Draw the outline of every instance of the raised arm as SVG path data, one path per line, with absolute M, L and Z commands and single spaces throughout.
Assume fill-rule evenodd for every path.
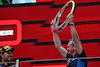
M 53 40 L 56 48 L 65 59 L 67 56 L 67 51 L 62 45 L 59 37 L 57 33 L 54 31 L 53 30 L 52 25 L 51 28 L 53 35 Z
M 73 14 L 70 13 L 70 15 L 69 13 L 67 17 L 70 24 L 71 33 L 72 39 L 74 42 L 74 44 L 79 55 L 80 54 L 81 54 L 83 49 L 79 39 L 79 36 L 76 30 L 73 20 Z

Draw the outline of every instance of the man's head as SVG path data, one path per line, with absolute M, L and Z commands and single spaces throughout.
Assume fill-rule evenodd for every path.
M 74 46 L 74 42 L 75 41 L 71 40 L 68 42 L 67 49 L 68 53 L 72 55 L 74 53 L 76 53 L 76 47 Z
M 2 47 L 1 46 L 0 51 L 2 59 L 2 62 L 8 62 L 12 60 L 12 55 L 13 57 L 12 52 L 12 51 L 16 50 L 15 49 L 7 45 L 6 45 Z

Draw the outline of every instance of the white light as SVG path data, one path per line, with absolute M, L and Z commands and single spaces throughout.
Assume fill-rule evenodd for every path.
M 36 0 L 12 0 L 12 4 L 16 4 L 27 3 L 36 3 Z

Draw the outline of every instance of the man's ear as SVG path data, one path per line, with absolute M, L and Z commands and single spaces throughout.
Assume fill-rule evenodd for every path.
M 74 50 L 76 50 L 76 47 L 74 45 Z
M 4 54 L 0 53 L 0 56 L 3 57 L 3 55 Z

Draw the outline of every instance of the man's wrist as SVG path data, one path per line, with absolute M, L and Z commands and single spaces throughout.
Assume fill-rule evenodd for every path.
M 70 26 L 74 26 L 75 25 L 74 22 L 69 24 Z

